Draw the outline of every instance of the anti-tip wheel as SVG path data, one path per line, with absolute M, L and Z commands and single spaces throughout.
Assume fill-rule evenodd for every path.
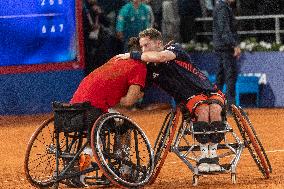
M 193 186 L 197 186 L 198 185 L 198 181 L 199 177 L 198 175 L 194 175 L 193 178 L 192 186 L 193 184 Z
M 231 173 L 231 178 L 232 184 L 236 184 L 237 182 L 236 173 Z

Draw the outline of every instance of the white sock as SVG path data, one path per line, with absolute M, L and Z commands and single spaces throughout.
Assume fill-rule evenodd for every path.
M 87 154 L 90 155 L 92 158 L 93 154 L 92 149 L 89 147 L 87 145 L 83 151 L 84 154 Z
M 217 149 L 218 143 L 214 144 L 209 145 L 209 156 L 210 158 L 214 158 L 218 156 L 217 153 Z
M 208 144 L 200 144 L 200 148 L 201 154 L 200 160 L 202 158 L 207 158 L 208 156 Z

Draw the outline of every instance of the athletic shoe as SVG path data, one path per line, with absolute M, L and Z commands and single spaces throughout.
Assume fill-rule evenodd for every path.
M 82 171 L 90 167 L 91 167 L 91 165 L 93 157 L 93 153 L 91 148 L 89 147 L 85 147 L 81 154 L 80 153 L 79 160 L 79 170 Z
M 216 172 L 221 171 L 221 166 L 219 164 L 219 158 L 217 157 L 213 158 L 210 158 L 211 160 L 209 164 L 209 171 L 212 172 Z
M 209 164 L 207 163 L 202 163 L 198 165 L 198 171 L 201 172 L 209 172 L 210 170 Z
M 92 158 L 89 154 L 82 154 L 84 153 L 80 154 L 79 161 L 79 167 L 80 171 L 82 171 L 90 167 L 91 166 Z
M 199 172 L 209 172 L 210 168 L 209 170 L 209 164 L 210 158 L 201 158 L 200 160 L 199 158 L 198 167 Z
M 209 164 L 209 171 L 212 172 L 217 172 L 221 171 L 221 166 L 218 164 Z

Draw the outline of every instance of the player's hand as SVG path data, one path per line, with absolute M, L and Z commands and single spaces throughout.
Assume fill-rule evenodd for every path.
M 118 60 L 123 60 L 131 58 L 130 57 L 130 53 L 125 53 L 123 54 L 119 54 L 115 56 L 115 59 Z

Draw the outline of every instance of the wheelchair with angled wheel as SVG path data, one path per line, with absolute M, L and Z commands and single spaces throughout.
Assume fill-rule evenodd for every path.
M 224 125 L 224 129 L 220 130 L 200 131 L 196 131 L 193 125 L 194 119 L 189 113 L 183 104 L 181 104 L 174 108 L 173 108 L 166 118 L 164 123 L 158 135 L 154 148 L 154 172 L 150 179 L 150 183 L 153 183 L 157 177 L 162 167 L 168 153 L 169 152 L 173 152 L 186 164 L 193 174 L 193 184 L 195 187 L 198 183 L 199 177 L 203 175 L 212 175 L 224 173 L 230 173 L 232 184 L 236 183 L 237 168 L 242 152 L 246 147 L 254 160 L 258 168 L 265 178 L 269 178 L 272 168 L 267 155 L 261 142 L 254 128 L 247 115 L 242 108 L 234 105 L 231 106 L 234 121 L 241 136 L 241 138 L 239 138 L 227 120 L 227 116 L 224 110 L 222 114 L 222 121 Z M 203 172 L 199 171 L 198 166 L 200 154 L 200 143 L 196 140 L 196 136 L 201 135 L 213 135 L 220 134 L 224 136 L 222 140 L 218 145 L 218 160 L 220 160 L 220 170 L 212 172 Z M 177 119 L 181 117 L 179 122 Z
M 102 186 L 107 186 L 111 184 L 110 181 L 117 185 L 126 184 L 137 187 L 143 185 L 148 181 L 153 169 L 153 154 L 149 141 L 143 131 L 131 120 L 122 114 L 116 113 L 109 113 L 103 114 L 98 109 L 94 109 L 89 103 L 69 104 L 54 102 L 53 104 L 54 116 L 43 122 L 36 130 L 30 139 L 26 150 L 24 166 L 26 176 L 29 182 L 34 186 L 38 188 L 50 188 L 57 189 L 61 183 L 71 187 L 81 188 L 87 185 Z M 89 165 L 81 170 L 80 159 L 81 155 L 88 146 L 90 146 L 94 155 Z

